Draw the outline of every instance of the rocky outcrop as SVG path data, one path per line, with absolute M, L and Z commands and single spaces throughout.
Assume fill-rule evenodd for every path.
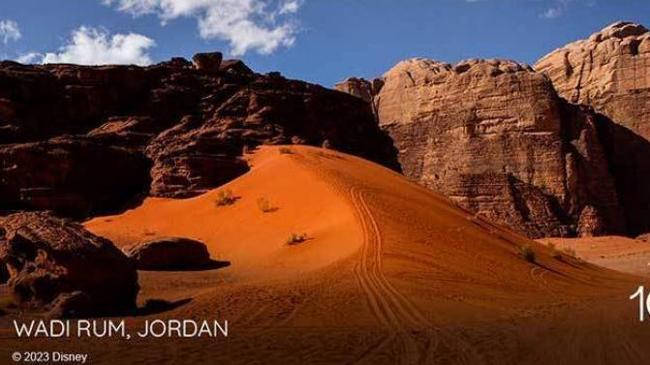
M 0 261 L 8 267 L 9 277 L 7 284 L 17 305 L 23 308 L 34 310 L 42 310 L 54 307 L 54 316 L 99 316 L 132 313 L 136 307 L 136 297 L 139 290 L 137 272 L 132 262 L 108 240 L 95 236 L 79 225 L 41 212 L 13 214 L 0 219 L 0 225 L 5 232 L 4 237 L 0 241 Z
M 374 87 L 373 82 L 361 78 L 352 77 L 336 84 L 335 89 L 342 92 L 358 97 L 367 102 L 372 104 L 374 96 L 378 92 L 379 87 Z M 373 81 L 378 83 L 380 79 L 375 79 L 378 81 Z
M 132 246 L 125 249 L 127 256 L 133 260 L 139 270 L 200 270 L 214 266 L 206 246 L 204 243 L 186 238 L 175 238 L 170 238 L 157 239 Z
M 511 226 L 531 237 L 587 235 L 624 232 L 624 224 L 608 162 L 597 129 L 597 116 L 588 109 L 569 105 L 557 96 L 548 78 L 519 63 L 500 60 L 471 60 L 452 65 L 425 59 L 412 59 L 400 63 L 373 84 L 382 86 L 375 93 L 373 100 L 380 125 L 391 135 L 399 152 L 399 160 L 405 175 L 428 187 L 441 192 L 471 211 Z
M 535 69 L 549 76 L 560 96 L 572 103 L 589 105 L 614 123 L 603 123 L 601 129 L 601 139 L 604 143 L 612 172 L 614 176 L 630 234 L 634 235 L 650 231 L 650 178 L 650 31 L 641 25 L 624 22 L 617 22 L 592 35 L 587 39 L 574 42 L 554 51 L 537 62 Z
M 239 60 L 221 60 L 221 53 L 195 55 L 193 63 L 180 58 L 148 67 L 127 66 L 21 65 L 14 62 L 0 62 L 0 210 L 29 209 L 50 209 L 60 214 L 80 216 L 103 213 L 122 209 L 147 194 L 170 197 L 188 197 L 202 193 L 242 174 L 249 168 L 241 157 L 243 149 L 265 144 L 289 143 L 293 140 L 319 146 L 326 140 L 335 148 L 397 168 L 395 152 L 389 139 L 377 126 L 365 103 L 351 96 L 308 83 L 286 79 L 277 73 L 256 74 Z
M 650 141 L 650 32 L 644 26 L 626 22 L 617 22 L 592 35 L 588 39 L 576 41 L 556 50 L 539 60 L 535 66 L 536 70 L 549 76 L 559 94 L 570 102 L 591 105 L 599 112 Z
M 0 145 L 0 204 L 3 209 L 16 210 L 56 210 L 62 214 L 80 216 L 99 211 L 107 211 L 126 208 L 138 202 L 148 188 L 150 180 L 149 173 L 150 162 L 140 153 L 123 148 L 95 142 L 82 138 L 56 138 L 47 141 L 7 145 Z

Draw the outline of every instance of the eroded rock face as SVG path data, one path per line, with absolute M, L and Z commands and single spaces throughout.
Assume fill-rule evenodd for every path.
M 599 112 L 648 140 L 650 139 L 650 32 L 644 26 L 626 22 L 617 22 L 592 35 L 588 39 L 576 41 L 556 50 L 539 60 L 535 66 L 536 71 L 548 74 L 559 94 L 570 102 L 591 105 Z
M 62 214 L 83 215 L 103 213 L 121 209 L 142 194 L 171 197 L 187 197 L 199 194 L 240 175 L 249 169 L 241 158 L 243 147 L 252 148 L 261 144 L 290 143 L 292 139 L 317 146 L 329 140 L 332 147 L 397 168 L 392 142 L 377 126 L 366 104 L 356 98 L 312 84 L 285 79 L 277 73 L 257 75 L 239 60 L 221 60 L 221 54 L 197 54 L 193 63 L 179 58 L 149 67 L 123 66 L 21 65 L 14 62 L 0 62 L 0 210 L 21 209 L 50 209 Z M 37 199 L 26 200 L 22 193 L 37 194 Z M 141 170 L 150 176 L 145 179 L 133 170 Z
M 569 105 L 557 96 L 548 78 L 525 65 L 503 60 L 471 60 L 452 65 L 425 59 L 412 59 L 400 63 L 384 75 L 378 84 L 382 86 L 373 98 L 379 123 L 394 139 L 403 171 L 409 177 L 448 196 L 472 211 L 511 226 L 531 237 L 586 235 L 624 232 L 624 226 L 616 192 L 596 125 L 595 114 L 585 108 Z
M 198 270 L 208 268 L 213 265 L 205 243 L 189 239 L 171 237 L 145 242 L 125 249 L 125 253 L 134 261 L 138 269 L 145 270 Z
M 21 307 L 36 310 L 55 308 L 55 316 L 99 316 L 132 313 L 136 307 L 136 297 L 139 290 L 137 272 L 132 262 L 108 240 L 95 236 L 79 225 L 41 212 L 13 214 L 0 219 L 0 225 L 6 232 L 4 237 L 0 242 L 0 262 L 6 264 L 9 274 L 8 285 L 16 303 Z
M 554 51 L 540 60 L 535 66 L 536 70 L 549 76 L 560 96 L 572 103 L 578 103 L 592 106 L 596 111 L 613 122 L 603 124 L 600 131 L 624 210 L 629 232 L 632 236 L 650 230 L 650 178 L 650 31 L 641 25 L 624 22 L 617 22 L 592 35 L 587 39 L 574 42 Z

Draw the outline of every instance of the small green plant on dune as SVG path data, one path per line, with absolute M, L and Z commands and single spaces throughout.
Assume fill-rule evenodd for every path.
M 230 189 L 226 189 L 218 192 L 216 201 L 215 202 L 216 206 L 225 206 L 234 204 L 236 200 L 236 197 L 235 197 Z
M 257 205 L 260 210 L 264 213 L 268 213 L 272 212 L 276 210 L 268 199 L 263 197 L 261 197 L 257 199 Z
M 279 150 L 280 154 L 293 154 L 293 150 L 291 148 L 287 147 L 280 147 Z
M 300 234 L 292 233 L 287 239 L 286 244 L 289 245 L 296 245 L 305 242 L 307 239 L 307 234 L 304 233 Z
M 534 251 L 531 246 L 527 245 L 525 245 L 520 247 L 520 254 L 525 260 L 529 262 L 534 263 L 536 259 L 536 255 Z

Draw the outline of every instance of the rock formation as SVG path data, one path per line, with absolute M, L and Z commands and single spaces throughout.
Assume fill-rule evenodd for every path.
M 412 59 L 401 62 L 372 84 L 382 86 L 374 89 L 373 104 L 380 124 L 394 139 L 402 169 L 407 176 L 448 196 L 469 210 L 504 223 L 532 237 L 586 235 L 624 232 L 624 224 L 608 162 L 597 129 L 597 116 L 586 108 L 569 105 L 557 96 L 549 79 L 527 66 L 510 61 L 494 60 L 470 60 L 454 65 L 423 59 Z
M 143 196 L 191 197 L 237 177 L 249 168 L 241 158 L 243 149 L 263 144 L 283 144 L 296 140 L 319 146 L 327 139 L 333 147 L 396 168 L 395 153 L 389 138 L 378 128 L 366 104 L 356 98 L 312 84 L 285 79 L 277 73 L 257 75 L 239 60 L 221 60 L 221 53 L 195 55 L 193 63 L 179 58 L 149 67 L 50 65 L 27 66 L 12 62 L 0 62 L 0 210 L 50 209 L 60 214 L 83 216 L 118 210 L 135 203 Z
M 617 22 L 592 35 L 588 39 L 576 41 L 556 50 L 539 60 L 535 66 L 536 71 L 549 75 L 559 95 L 573 103 L 591 105 L 597 111 L 648 140 L 650 139 L 650 32 L 644 26 L 626 22 Z
M 536 70 L 545 74 L 551 79 L 560 96 L 572 103 L 589 105 L 615 123 L 603 123 L 600 129 L 601 135 L 624 210 L 629 232 L 632 235 L 650 231 L 650 133 L 650 31 L 641 25 L 624 22 L 617 22 L 592 35 L 587 39 L 574 42 L 554 51 L 540 60 L 535 66 Z
M 138 269 L 145 270 L 198 270 L 207 268 L 214 266 L 206 246 L 204 243 L 186 238 L 164 238 L 142 243 L 125 249 L 127 256 L 134 261 Z
M 136 309 L 136 297 L 139 290 L 137 272 L 132 262 L 108 240 L 95 236 L 78 225 L 42 212 L 30 212 L 13 214 L 0 219 L 0 225 L 5 233 L 0 240 L 0 262 L 6 265 L 9 273 L 8 286 L 15 301 L 20 307 L 35 310 L 42 310 L 51 307 L 55 308 L 54 316 L 99 316 L 130 313 Z

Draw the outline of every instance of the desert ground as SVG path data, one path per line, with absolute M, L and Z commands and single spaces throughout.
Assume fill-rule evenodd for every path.
M 0 317 L 2 354 L 18 350 L 51 350 L 89 352 L 90 363 L 117 363 L 366 364 L 643 364 L 650 358 L 650 326 L 638 321 L 637 303 L 628 299 L 638 286 L 650 282 L 642 276 L 623 273 L 591 264 L 587 255 L 575 247 L 579 259 L 531 240 L 459 208 L 448 199 L 411 182 L 395 172 L 356 157 L 325 149 L 299 146 L 265 147 L 248 156 L 252 170 L 226 185 L 198 197 L 183 200 L 148 198 L 143 204 L 120 215 L 99 217 L 86 222 L 85 227 L 123 247 L 158 237 L 178 236 L 204 241 L 213 259 L 229 262 L 229 266 L 215 270 L 182 272 L 140 271 L 140 302 L 160 298 L 180 305 L 164 312 L 127 318 L 130 328 L 150 318 L 228 319 L 231 334 L 225 339 L 86 339 L 72 341 L 63 339 L 15 339 L 10 324 L 14 316 Z M 227 189 L 237 198 L 232 205 L 217 206 L 214 201 Z M 306 241 L 289 245 L 287 240 L 293 234 L 306 235 Z M 534 260 L 526 260 L 521 253 L 524 246 L 535 252 Z M 260 210 L 260 199 L 264 199 L 272 209 Z
M 650 276 L 650 245 L 647 240 L 635 239 L 619 236 L 603 236 L 601 237 L 569 238 L 547 238 L 538 240 L 542 243 L 554 245 L 559 250 L 574 250 L 577 257 L 594 264 L 615 270 L 642 276 Z

